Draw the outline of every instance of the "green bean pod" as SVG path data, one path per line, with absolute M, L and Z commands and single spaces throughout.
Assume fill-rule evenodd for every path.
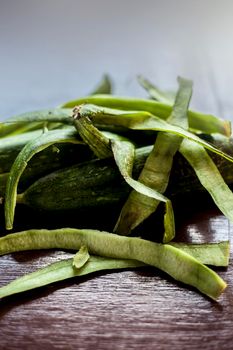
M 12 136 L 6 137 L 1 139 L 0 144 L 0 173 L 4 173 L 9 171 L 16 157 L 23 147 L 29 142 L 40 135 L 41 134 L 41 130 L 35 130 L 37 131 L 27 132 L 16 136 Z
M 50 284 L 56 282 L 61 281 L 80 276 L 88 275 L 98 271 L 102 271 L 124 269 L 130 269 L 146 265 L 136 260 L 122 259 L 118 259 L 106 258 L 95 256 L 91 256 L 85 265 L 78 269 L 73 267 L 73 259 L 71 258 L 56 262 L 49 265 L 36 271 L 21 277 L 0 288 L 0 298 L 2 298 L 15 294 L 30 290 Z
M 107 137 L 94 126 L 88 118 L 79 115 L 79 108 L 77 108 L 77 112 L 74 108 L 74 123 L 80 135 L 93 151 L 98 158 L 107 158 L 112 155 L 114 158 L 120 172 L 126 182 L 136 193 L 139 197 L 142 196 L 150 203 L 154 200 L 165 202 L 164 229 L 164 236 L 171 238 L 173 238 L 175 234 L 175 227 L 173 211 L 171 201 L 158 191 L 153 186 L 147 186 L 147 182 L 137 181 L 132 178 L 132 172 L 135 154 L 135 148 L 132 142 L 128 140 L 118 140 Z M 137 211 L 143 210 L 142 206 Z M 134 212 L 134 217 L 138 214 Z M 126 226 L 128 221 L 127 219 Z
M 159 132 L 156 139 L 154 146 L 147 159 L 138 179 L 140 182 L 161 193 L 164 193 L 168 184 L 174 156 L 182 142 L 182 137 L 167 133 Z M 160 201 L 157 199 L 147 197 L 141 193 L 132 190 L 122 209 L 114 229 L 115 233 L 127 235 L 130 234 L 132 230 L 150 216 L 157 208 Z M 192 82 L 182 78 L 178 78 L 179 87 L 171 114 L 168 120 L 170 123 L 188 129 L 187 111 L 192 93 Z M 173 239 L 175 235 L 175 229 L 165 230 L 164 233 L 163 242 L 166 243 Z
M 9 172 L 16 158 L 25 145 L 30 142 L 34 140 L 38 137 L 42 135 L 42 130 L 38 130 L 30 132 L 24 133 L 17 136 L 12 136 L 4 138 L 0 141 L 0 174 L 4 173 Z M 59 145 L 59 141 L 54 148 L 50 147 L 50 148 L 37 155 L 33 159 L 30 163 L 31 166 L 37 168 L 40 173 L 40 168 L 43 168 L 45 163 L 50 163 L 51 170 L 53 169 L 52 162 L 57 162 L 60 157 L 63 153 L 62 149 L 66 149 L 61 142 Z M 73 128 L 69 129 L 71 133 L 75 133 Z M 70 155 L 72 154 L 73 150 L 71 146 L 71 148 Z M 80 147 L 84 149 L 88 147 Z M 54 131 L 51 132 L 54 133 Z
M 6 186 L 5 201 L 5 214 L 6 228 L 10 230 L 13 226 L 14 215 L 16 202 L 17 191 L 17 187 L 21 176 L 23 172 L 27 166 L 28 161 L 37 153 L 41 151 L 58 142 L 71 143 L 78 144 L 82 143 L 77 137 L 77 133 L 75 133 L 73 129 L 71 130 L 67 129 L 61 130 L 48 131 L 42 134 L 30 142 L 26 144 L 15 160 L 10 171 Z
M 145 111 L 150 113 L 164 120 L 168 118 L 171 113 L 172 107 L 171 105 L 151 100 L 145 99 L 127 97 L 123 97 L 104 95 L 94 95 L 85 97 L 62 104 L 60 107 L 64 109 L 67 108 L 73 108 L 78 105 L 85 104 L 93 104 L 99 106 L 123 110 L 140 111 Z M 231 136 L 231 125 L 229 121 L 223 120 L 212 115 L 209 115 L 198 112 L 192 111 L 188 112 L 189 125 L 191 129 L 197 130 L 208 134 L 211 133 L 219 132 L 227 136 Z M 202 121 L 206 121 L 204 125 Z
M 72 278 L 89 274 L 98 271 L 117 269 L 129 269 L 145 266 L 143 263 L 136 260 L 122 259 L 117 259 L 95 256 L 91 256 L 87 258 L 86 251 L 81 256 L 81 268 L 80 265 L 80 256 L 78 256 L 78 268 L 74 268 L 74 261 L 78 253 L 72 258 L 56 262 L 38 270 L 21 277 L 0 288 L 0 298 L 37 288 L 56 282 Z M 174 246 L 185 251 L 203 263 L 218 266 L 227 266 L 229 259 L 229 242 L 225 242 L 206 244 L 195 244 L 173 243 Z
M 86 104 L 79 106 L 79 117 L 87 117 L 91 119 L 94 124 L 112 125 L 119 126 L 127 128 L 131 130 L 152 131 L 162 131 L 168 133 L 174 134 L 183 138 L 191 140 L 199 144 L 204 147 L 208 150 L 220 155 L 225 158 L 233 162 L 233 157 L 225 153 L 210 143 L 202 139 L 197 135 L 176 125 L 174 125 L 164 120 L 157 117 L 149 112 L 136 112 L 132 111 L 128 112 L 110 108 L 100 107 L 96 105 L 91 105 Z
M 173 246 L 166 244 L 155 243 L 138 238 L 134 238 L 121 236 L 102 231 L 90 230 L 83 230 L 68 228 L 54 230 L 32 230 L 11 234 L 4 237 L 0 238 L 0 255 L 8 254 L 13 252 L 38 249 L 50 249 L 55 248 L 77 250 L 85 244 L 90 254 L 113 258 L 137 260 L 160 269 L 168 274 L 175 279 L 196 288 L 204 294 L 215 300 L 219 297 L 226 287 L 226 283 L 213 271 L 188 254 Z

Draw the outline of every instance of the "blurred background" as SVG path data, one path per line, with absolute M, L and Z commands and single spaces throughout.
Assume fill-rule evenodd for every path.
M 232 98 L 233 82 L 233 25 L 232 21 L 233 5 L 232 0 L 142 0 L 95 0 L 0 0 L 0 118 L 4 119 L 8 116 L 33 109 L 52 107 L 72 98 L 87 94 L 99 81 L 103 73 L 109 73 L 115 83 L 115 93 L 142 96 L 146 95 L 138 85 L 136 79 L 137 74 L 142 74 L 163 88 L 175 89 L 177 74 L 194 80 L 194 94 L 191 107 L 221 116 L 233 119 L 233 102 Z

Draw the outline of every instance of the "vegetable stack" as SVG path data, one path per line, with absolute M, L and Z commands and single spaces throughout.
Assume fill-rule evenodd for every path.
M 0 192 L 5 214 L 5 228 L 10 231 L 13 227 L 17 203 L 22 203 L 35 209 L 47 211 L 76 210 L 77 214 L 84 208 L 93 209 L 121 203 L 122 207 L 111 233 L 92 229 L 66 228 L 31 230 L 6 235 L 0 238 L 0 255 L 26 250 L 59 248 L 78 251 L 72 259 L 56 263 L 13 281 L 8 285 L 0 288 L 0 298 L 57 281 L 106 269 L 133 268 L 150 265 L 160 269 L 179 281 L 194 287 L 212 299 L 217 299 L 227 286 L 218 274 L 205 265 L 227 266 L 229 261 L 229 241 L 205 244 L 188 244 L 171 242 L 175 237 L 175 220 L 172 202 L 173 196 L 184 191 L 184 182 L 188 180 L 191 185 L 191 190 L 202 187 L 207 190 L 218 207 L 229 220 L 233 221 L 233 195 L 227 184 L 233 182 L 233 151 L 230 138 L 231 132 L 230 123 L 211 115 L 207 115 L 189 110 L 189 105 L 192 94 L 192 81 L 178 77 L 178 91 L 174 96 L 161 91 L 143 77 L 139 77 L 139 82 L 149 93 L 150 99 L 111 96 L 111 82 L 105 75 L 98 88 L 89 96 L 68 102 L 54 109 L 27 113 L 11 118 L 0 125 Z M 136 237 L 125 237 L 135 233 L 135 228 L 142 223 L 155 212 L 161 202 L 164 206 L 162 242 L 158 242 L 157 229 L 153 228 L 155 242 Z

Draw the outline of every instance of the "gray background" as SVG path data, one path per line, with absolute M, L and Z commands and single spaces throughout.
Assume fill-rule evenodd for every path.
M 232 93 L 233 81 L 233 51 L 232 46 L 233 24 L 233 2 L 225 0 L 219 1 L 214 0 L 194 1 L 187 0 L 163 1 L 143 0 L 121 0 L 115 1 L 95 0 L 41 0 L 0 0 L 0 118 L 4 119 L 10 115 L 33 109 L 55 106 L 63 101 L 85 94 L 92 89 L 104 72 L 108 72 L 115 81 L 115 90 L 117 94 L 144 95 L 143 90 L 137 85 L 135 77 L 138 73 L 144 74 L 162 87 L 175 88 L 177 74 L 194 79 L 194 94 L 192 102 L 193 107 L 229 118 L 233 109 Z
M 140 72 L 165 88 L 175 88 L 177 74 L 194 79 L 194 97 L 191 103 L 193 107 L 229 118 L 233 113 L 233 51 L 232 47 L 233 21 L 233 1 L 198 0 L 194 1 L 134 0 L 102 1 L 44 0 L 0 0 L 0 119 L 24 111 L 57 105 L 66 100 L 86 93 L 91 90 L 104 72 L 109 72 L 116 82 L 115 86 L 117 94 L 144 95 L 143 91 L 136 83 L 135 76 Z M 101 275 L 79 281 L 61 283 L 0 302 L 0 349 L 17 349 L 88 349 L 103 350 L 138 349 L 195 350 L 232 349 L 233 299 L 232 258 L 228 270 L 219 272 L 230 285 L 218 303 L 213 302 L 190 289 L 184 288 L 161 273 L 150 270 L 139 272 L 128 271 Z M 179 219 L 180 223 L 179 234 L 184 233 L 188 238 L 217 240 L 232 234 L 225 217 L 199 199 L 196 207 L 193 199 L 186 202 Z M 0 285 L 5 284 L 14 278 L 60 258 L 65 258 L 62 252 L 50 252 L 25 253 L 1 257 Z M 19 221 L 24 221 L 18 212 Z M 26 221 L 32 222 L 33 216 Z

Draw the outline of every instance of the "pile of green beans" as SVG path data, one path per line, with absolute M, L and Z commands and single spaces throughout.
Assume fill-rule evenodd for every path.
M 57 249 L 73 250 L 77 252 L 71 259 L 59 262 L 22 277 L 0 288 L 0 298 L 69 278 L 79 276 L 106 269 L 137 268 L 149 265 L 160 269 L 175 279 L 195 288 L 215 301 L 228 285 L 220 276 L 206 265 L 221 266 L 228 266 L 229 258 L 229 241 L 199 245 L 170 242 L 175 238 L 175 220 L 172 201 L 169 190 L 172 183 L 173 193 L 179 192 L 179 185 L 174 180 L 173 172 L 179 159 L 183 165 L 178 164 L 175 178 L 180 178 L 181 172 L 200 182 L 199 186 L 207 190 L 220 210 L 229 220 L 233 221 L 233 194 L 224 180 L 233 184 L 233 150 L 230 137 L 231 129 L 230 123 L 214 116 L 188 110 L 192 92 L 192 82 L 183 78 L 178 78 L 179 88 L 175 95 L 161 91 L 154 85 L 144 78 L 139 76 L 139 81 L 149 94 L 151 98 L 145 99 L 111 96 L 111 82 L 108 76 L 104 76 L 97 88 L 88 96 L 65 103 L 59 107 L 52 109 L 26 113 L 11 118 L 0 125 L 0 194 L 4 209 L 6 230 L 13 230 L 17 204 L 25 204 L 39 210 L 73 210 L 97 208 L 112 204 L 122 203 L 122 207 L 112 233 L 92 229 L 66 228 L 31 230 L 4 235 L 0 239 L 0 255 L 35 249 Z M 157 243 L 136 237 L 126 237 L 155 212 L 160 202 L 165 204 L 163 241 Z M 157 229 L 153 227 L 154 241 L 158 241 Z M 220 163 L 222 175 L 218 168 Z M 184 188 L 185 182 L 180 188 Z

